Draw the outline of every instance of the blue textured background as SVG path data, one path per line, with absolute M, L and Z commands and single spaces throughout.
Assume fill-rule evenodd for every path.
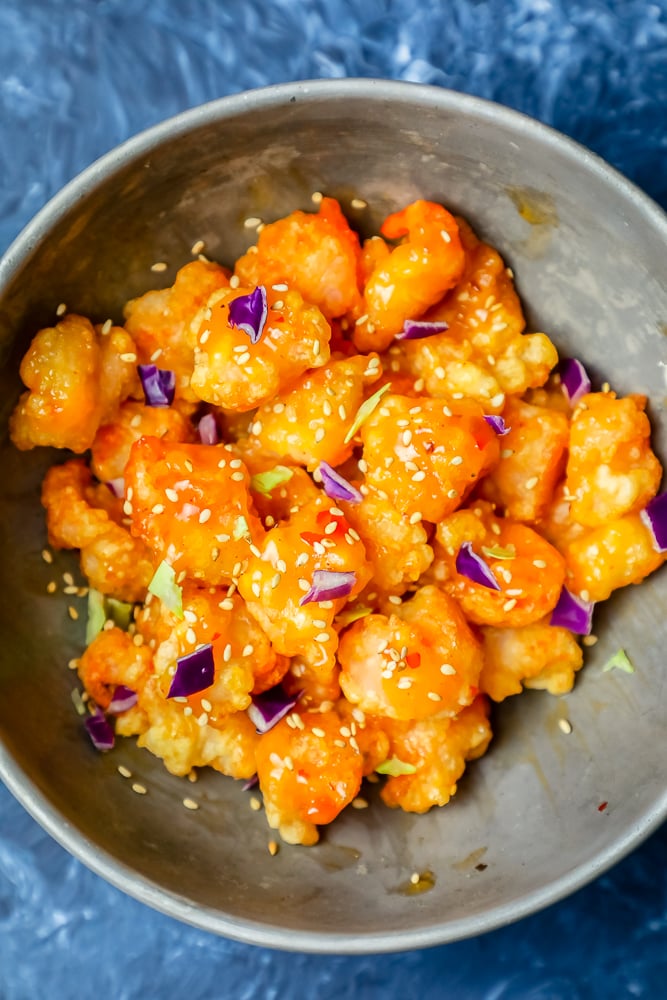
M 268 83 L 316 77 L 377 76 L 431 83 L 491 98 L 531 114 L 591 146 L 667 208 L 667 0 L 570 0 L 79 0 L 0 0 L 0 252 L 52 194 L 97 156 L 144 127 L 202 101 Z M 0 1000 L 106 997 L 113 1000 L 242 998 L 344 1000 L 364 997 L 482 1000 L 575 1000 L 579 998 L 662 997 L 667 996 L 667 827 L 612 871 L 568 900 L 518 924 L 477 939 L 431 950 L 380 957 L 340 958 L 284 955 L 233 943 L 181 925 L 136 903 L 91 874 L 42 832 L 4 788 L 0 788 Z

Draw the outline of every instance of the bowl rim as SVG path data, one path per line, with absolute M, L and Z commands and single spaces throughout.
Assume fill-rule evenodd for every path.
M 84 865 L 118 889 L 154 909 L 193 926 L 247 944 L 290 951 L 324 954 L 363 954 L 404 951 L 457 941 L 505 926 L 561 900 L 602 874 L 632 851 L 667 819 L 667 790 L 596 857 L 532 892 L 469 917 L 408 930 L 350 933 L 287 929 L 255 920 L 222 915 L 217 908 L 195 905 L 185 897 L 165 889 L 97 846 L 67 821 L 30 779 L 10 753 L 0 734 L 0 779 L 29 814 L 57 842 Z M 389 101 L 472 115 L 476 121 L 500 123 L 568 156 L 641 212 L 645 222 L 667 242 L 667 215 L 646 193 L 585 146 L 527 115 L 490 100 L 435 86 L 376 78 L 347 78 L 289 82 L 250 90 L 217 99 L 182 112 L 144 130 L 105 153 L 61 188 L 19 233 L 0 260 L 0 296 L 50 231 L 77 203 L 118 172 L 162 144 L 199 127 L 238 116 L 254 109 L 282 106 L 294 101 L 328 103 L 334 100 Z

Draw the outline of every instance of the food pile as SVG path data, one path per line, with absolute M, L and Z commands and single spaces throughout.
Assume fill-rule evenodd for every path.
M 234 778 L 258 781 L 269 824 L 289 843 L 309 844 L 350 803 L 358 805 L 362 778 L 384 775 L 383 802 L 417 813 L 448 803 L 469 760 L 482 756 L 490 742 L 489 704 L 533 687 L 560 694 L 571 689 L 591 633 L 593 608 L 619 587 L 640 582 L 666 560 L 666 495 L 656 497 L 663 469 L 651 449 L 645 396 L 595 392 L 580 361 L 561 361 L 545 333 L 528 333 L 511 274 L 497 252 L 439 204 L 419 200 L 386 218 L 378 235 L 362 242 L 334 199 L 317 196 L 318 212 L 298 212 L 258 228 L 257 240 L 230 270 L 199 255 L 179 270 L 174 283 L 126 303 L 123 327 L 69 313 L 36 335 L 20 367 L 26 390 L 10 421 L 16 447 L 53 446 L 77 453 L 47 472 L 42 493 L 51 547 L 78 550 L 89 586 L 87 647 L 77 664 L 87 703 L 89 733 L 99 750 L 113 747 L 114 735 L 131 736 L 183 777 L 206 765 Z

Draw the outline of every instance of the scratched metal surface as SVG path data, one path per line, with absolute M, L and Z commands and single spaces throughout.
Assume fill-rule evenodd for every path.
M 495 99 L 551 124 L 595 149 L 667 208 L 667 0 L 569 0 L 141 0 L 0 0 L 0 252 L 50 195 L 96 157 L 144 127 L 202 101 L 263 84 L 312 77 L 377 76 L 432 83 Z M 281 954 L 221 940 L 146 909 L 91 874 L 41 831 L 4 788 L 0 788 L 0 1000 L 105 996 L 116 998 L 320 998 L 396 997 L 543 1000 L 664 996 L 667 967 L 667 827 L 612 871 L 566 901 L 510 927 L 476 939 L 435 949 L 378 957 L 338 958 Z

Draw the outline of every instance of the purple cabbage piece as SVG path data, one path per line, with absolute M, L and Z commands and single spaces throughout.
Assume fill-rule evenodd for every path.
M 125 493 L 124 477 L 119 477 L 106 482 L 107 487 L 114 496 L 118 498 L 123 498 Z
M 640 513 L 641 518 L 651 533 L 654 546 L 658 552 L 662 552 L 667 551 L 667 493 L 663 493 L 652 499 Z
M 138 697 L 135 691 L 124 685 L 118 685 L 115 689 L 112 699 L 107 710 L 109 714 L 116 715 L 128 710 L 137 704 Z
M 160 369 L 154 364 L 138 365 L 137 369 L 140 377 L 147 405 L 153 407 L 167 407 L 172 404 L 175 392 L 175 371 L 167 369 Z
M 249 337 L 252 344 L 256 344 L 261 338 L 268 314 L 268 310 L 266 289 L 263 285 L 259 285 L 250 294 L 238 296 L 229 304 L 229 322 L 232 327 L 242 329 Z
M 114 731 L 100 708 L 96 707 L 95 713 L 87 717 L 84 724 L 91 741 L 96 749 L 102 752 L 106 752 L 114 747 L 115 741 Z
M 294 708 L 303 692 L 299 692 L 289 696 L 279 684 L 269 690 L 253 697 L 251 704 L 246 710 L 248 716 L 255 726 L 258 734 L 264 734 L 271 729 Z
M 331 499 L 338 501 L 343 501 L 355 504 L 362 502 L 362 494 L 346 480 L 334 469 L 327 462 L 321 462 L 318 469 L 322 479 L 322 483 L 325 494 Z
M 349 596 L 356 583 L 356 574 L 352 571 L 338 572 L 323 570 L 316 570 L 313 575 L 311 588 L 300 601 L 300 606 L 309 603 L 330 600 Z
M 439 333 L 445 332 L 448 328 L 448 324 L 443 321 L 406 320 L 401 332 L 397 334 L 395 339 L 400 340 L 412 340 L 421 339 L 432 336 Z
M 561 364 L 560 369 L 561 385 L 571 405 L 575 406 L 579 399 L 591 390 L 591 381 L 582 363 L 577 359 L 566 359 Z
M 592 628 L 592 617 L 594 606 L 593 602 L 585 601 L 570 592 L 567 588 L 563 587 L 557 603 L 552 613 L 550 621 L 551 626 L 563 627 L 578 635 L 589 635 Z
M 212 645 L 209 643 L 185 656 L 178 658 L 176 671 L 173 677 L 167 697 L 187 697 L 197 693 L 211 686 L 214 680 L 214 662 Z
M 511 428 L 507 427 L 502 416 L 490 415 L 484 414 L 484 419 L 492 428 L 498 436 L 504 436 L 509 432 Z
M 473 551 L 471 543 L 463 542 L 456 557 L 456 569 L 459 574 L 482 586 L 499 591 L 501 589 L 490 568 L 484 560 Z

